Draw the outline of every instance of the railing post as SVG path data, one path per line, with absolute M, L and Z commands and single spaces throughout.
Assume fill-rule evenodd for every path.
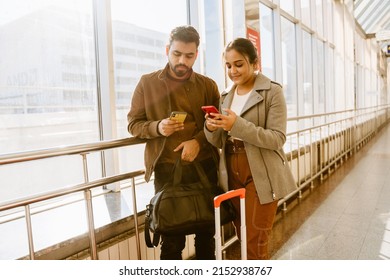
M 34 260 L 35 258 L 34 248 L 33 241 L 32 227 L 31 218 L 30 208 L 29 205 L 25 205 L 25 214 L 27 229 L 28 236 L 29 250 L 30 256 L 30 260 Z
M 313 177 L 315 172 L 313 170 L 315 166 L 316 162 L 315 159 L 318 157 L 315 157 L 315 153 L 316 154 L 318 149 L 316 148 L 317 146 L 315 145 L 313 145 L 317 143 L 315 136 L 313 139 L 313 133 L 312 128 L 310 128 L 309 133 L 310 154 L 310 179 L 311 183 L 310 185 L 310 189 L 312 189 L 314 188 Z
M 92 202 L 92 194 L 90 189 L 84 191 L 84 196 L 86 204 L 86 208 L 88 225 L 89 236 L 91 255 L 91 259 L 93 260 L 98 260 L 97 249 L 95 231 L 94 220 Z M 81 153 L 81 155 L 83 159 L 83 163 L 84 179 L 85 183 L 88 183 L 89 181 L 88 171 L 87 156 L 88 153 Z
M 297 173 L 298 187 L 300 187 L 302 182 L 301 181 L 301 161 L 300 138 L 301 133 L 299 131 L 297 134 Z M 286 210 L 287 210 L 286 206 L 284 205 L 283 209 Z
M 87 183 L 89 182 L 88 168 L 87 155 L 89 153 L 81 153 L 80 155 L 82 156 L 83 164 L 83 168 L 84 182 Z
M 136 234 L 136 238 L 137 254 L 138 260 L 141 260 L 140 240 L 139 235 L 138 215 L 138 213 L 136 201 L 135 181 L 135 180 L 134 176 L 132 179 L 132 189 L 133 209 L 134 223 Z
M 357 126 L 356 121 L 357 115 L 356 108 L 354 111 L 353 122 L 353 126 L 352 137 L 351 141 L 353 146 L 352 153 L 352 154 L 356 154 L 357 150 L 357 146 L 356 142 L 357 136 Z
M 322 126 L 320 126 L 319 129 L 319 136 L 320 134 L 319 141 L 320 145 L 319 154 L 319 160 L 320 158 L 319 165 L 320 177 L 321 183 L 324 179 L 323 171 L 324 162 L 323 162 L 325 157 L 324 152 L 325 154 L 324 148 L 325 146 L 324 141 L 322 137 Z
M 89 189 L 84 191 L 84 195 L 86 202 L 87 215 L 89 234 L 90 244 L 91 254 L 91 258 L 92 260 L 96 260 L 98 259 L 96 242 L 95 231 L 94 222 L 93 211 L 92 202 L 92 198 L 91 189 L 90 191 Z

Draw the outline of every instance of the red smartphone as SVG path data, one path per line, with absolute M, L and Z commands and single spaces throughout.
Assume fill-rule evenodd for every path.
M 203 106 L 201 107 L 204 112 L 207 113 L 208 113 L 210 118 L 214 118 L 215 117 L 209 114 L 212 113 L 219 113 L 218 109 L 214 106 L 211 105 L 207 106 Z

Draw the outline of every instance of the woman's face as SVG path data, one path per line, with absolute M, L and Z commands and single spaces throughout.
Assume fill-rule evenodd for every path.
M 243 86 L 249 83 L 253 83 L 254 73 L 256 69 L 255 65 L 249 63 L 248 57 L 245 56 L 233 49 L 231 49 L 225 53 L 225 64 L 227 68 L 229 78 L 234 82 L 234 84 Z

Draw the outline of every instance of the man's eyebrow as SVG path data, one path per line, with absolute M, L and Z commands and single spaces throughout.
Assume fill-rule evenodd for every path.
M 184 53 L 177 50 L 172 51 L 177 54 L 192 55 L 196 54 L 195 53 L 195 52 Z

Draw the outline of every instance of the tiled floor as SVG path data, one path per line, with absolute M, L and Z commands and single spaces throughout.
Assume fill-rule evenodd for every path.
M 279 213 L 275 222 L 269 246 L 271 259 L 276 260 L 390 260 L 390 126 L 388 125 L 364 147 L 346 161 L 321 183 L 316 184 L 313 190 L 305 192 L 302 198 L 289 205 L 286 213 Z M 238 246 L 232 246 L 227 255 L 227 259 L 240 259 Z

